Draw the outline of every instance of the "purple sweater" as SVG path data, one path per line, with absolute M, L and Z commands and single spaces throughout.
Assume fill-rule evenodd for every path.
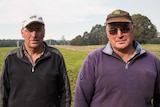
M 141 49 L 140 45 L 136 41 L 135 46 L 137 54 L 129 61 L 126 63 L 117 55 L 113 52 L 111 48 L 109 42 L 106 47 L 97 50 L 91 53 L 85 60 L 80 71 L 77 81 L 76 88 L 74 103 L 74 107 L 152 107 L 152 100 L 153 98 L 154 107 L 160 107 L 160 63 L 157 57 L 149 52 L 142 49 Z

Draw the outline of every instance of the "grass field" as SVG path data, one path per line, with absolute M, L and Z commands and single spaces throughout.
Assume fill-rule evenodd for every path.
M 60 50 L 63 55 L 65 60 L 68 73 L 70 79 L 72 95 L 73 98 L 71 99 L 74 100 L 75 85 L 76 83 L 77 76 L 79 72 L 81 66 L 85 58 L 89 53 L 98 48 L 102 47 L 102 45 L 90 46 L 67 46 L 63 45 L 65 46 L 53 46 Z M 148 50 L 152 52 L 160 59 L 160 44 L 153 44 L 155 45 L 150 44 L 149 44 L 142 45 L 143 48 Z M 12 47 L 7 48 L 0 48 L 0 70 L 1 70 L 3 62 L 4 59 L 7 53 L 11 50 L 15 48 L 16 47 Z M 72 101 L 73 104 L 74 101 Z

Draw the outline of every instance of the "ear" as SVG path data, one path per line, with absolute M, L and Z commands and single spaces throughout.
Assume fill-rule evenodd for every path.
M 43 27 L 43 35 L 45 38 L 45 27 Z
M 21 35 L 23 39 L 24 37 L 24 31 L 22 27 L 21 31 Z
M 136 25 L 134 24 L 132 24 L 133 29 L 136 29 Z
M 131 24 L 131 30 L 134 32 L 136 28 L 135 24 Z
M 106 26 L 105 31 L 107 39 L 108 37 L 108 33 L 107 35 L 108 31 L 107 33 L 108 26 Z

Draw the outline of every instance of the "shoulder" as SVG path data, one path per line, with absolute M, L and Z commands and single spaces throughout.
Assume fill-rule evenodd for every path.
M 104 53 L 103 52 L 103 51 L 105 47 L 100 47 L 102 48 L 99 48 L 93 51 L 88 55 L 90 56 L 98 56 Z
M 90 60 L 92 62 L 93 61 L 94 62 L 98 61 L 102 56 L 103 58 L 104 53 L 103 52 L 104 47 L 100 47 L 102 48 L 99 48 L 89 53 L 87 57 L 86 56 L 86 60 Z
M 7 53 L 4 58 L 4 61 L 6 61 L 10 59 L 14 59 L 17 58 L 17 54 L 20 53 L 20 48 L 16 48 L 12 50 Z
M 158 59 L 158 58 L 154 52 L 151 52 L 147 50 L 145 50 L 147 56 L 148 55 L 150 57 L 157 59 Z
M 159 60 L 157 55 L 154 53 L 147 50 L 145 50 L 145 54 L 140 57 L 145 57 L 146 59 L 146 63 L 148 61 L 153 63 L 151 64 L 155 63 L 158 64 L 159 63 L 160 65 L 160 60 Z
M 52 46 L 47 45 L 47 43 L 45 42 L 43 42 L 45 46 L 45 54 L 55 54 L 61 56 L 62 56 L 61 52 L 56 48 Z
M 61 57 L 62 57 L 62 53 L 56 48 L 51 46 L 47 46 L 46 50 L 46 54 L 51 54 L 54 55 L 52 54 L 57 55 Z
M 7 55 L 8 56 L 16 54 L 20 52 L 20 47 L 15 49 L 14 49 L 8 52 Z

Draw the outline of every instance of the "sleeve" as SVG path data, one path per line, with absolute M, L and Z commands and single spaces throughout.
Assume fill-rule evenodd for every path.
M 94 71 L 96 70 L 94 70 L 95 64 L 94 66 L 95 61 L 91 60 L 92 59 L 88 56 L 85 60 L 82 66 L 77 79 L 76 87 L 75 96 L 74 103 L 74 107 L 90 107 L 90 104 L 94 93 L 95 81 Z
M 154 107 L 160 107 L 160 61 L 156 64 L 157 72 L 157 76 L 155 84 L 155 89 L 154 93 L 153 102 Z
M 59 89 L 59 94 L 60 106 L 58 107 L 70 107 L 71 105 L 71 94 L 70 85 L 69 78 L 67 72 L 65 63 L 63 57 L 62 58 L 60 64 L 60 76 L 58 82 L 59 87 L 58 91 Z
M 9 80 L 7 72 L 7 66 L 6 59 L 3 65 L 2 70 L 2 71 L 0 79 L 0 107 L 7 107 L 8 103 L 9 89 L 10 89 L 9 86 Z

